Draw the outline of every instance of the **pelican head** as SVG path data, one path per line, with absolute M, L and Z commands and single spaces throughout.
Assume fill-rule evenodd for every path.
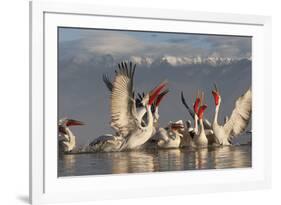
M 183 137 L 184 127 L 183 122 L 184 121 L 180 120 L 176 122 L 174 122 L 170 121 L 168 127 L 166 129 L 169 133 L 170 137 L 174 140 L 176 139 L 176 136 L 178 136 L 182 138 Z
M 184 125 L 182 120 L 178 120 L 180 121 L 170 123 L 171 129 L 180 133 L 182 133 L 184 130 Z
M 66 128 L 72 126 L 79 126 L 84 125 L 84 123 L 80 121 L 72 119 L 62 118 L 64 119 L 60 119 L 59 122 L 58 128 L 60 133 L 66 134 Z
M 203 119 L 203 115 L 206 109 L 207 109 L 207 105 L 205 104 L 200 106 L 197 116 L 198 114 L 199 119 Z
M 198 112 L 199 106 L 201 102 L 200 95 L 199 97 L 199 92 L 198 92 L 196 97 L 195 102 L 193 106 L 194 112 L 196 115 Z
M 214 86 L 214 90 L 212 90 L 212 94 L 214 98 L 214 101 L 216 106 L 220 104 L 221 100 L 221 97 L 218 89 L 215 83 Z
M 165 81 L 161 83 L 152 90 L 142 98 L 141 102 L 140 102 L 142 106 L 150 105 L 151 106 L 157 98 L 164 87 L 166 86 L 167 82 Z

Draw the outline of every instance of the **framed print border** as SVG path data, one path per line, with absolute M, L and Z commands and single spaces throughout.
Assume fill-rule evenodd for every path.
M 271 18 L 263 16 L 184 11 L 180 10 L 165 10 L 161 9 L 112 7 L 83 4 L 44 2 L 30 2 L 30 131 L 30 203 L 36 204 L 55 202 L 79 201 L 135 197 L 171 195 L 194 193 L 202 193 L 222 191 L 231 191 L 267 188 L 271 186 L 271 108 L 266 107 L 265 100 L 271 105 Z M 237 35 L 241 34 L 253 37 L 253 87 L 254 111 L 253 130 L 257 130 L 253 144 L 253 167 L 248 169 L 220 170 L 191 171 L 121 175 L 117 176 L 94 176 L 58 178 L 56 174 L 56 148 L 52 152 L 48 151 L 56 144 L 56 140 L 46 137 L 54 134 L 57 128 L 54 119 L 57 113 L 56 100 L 57 84 L 56 80 L 57 58 L 56 42 L 57 38 L 57 26 L 64 26 L 91 27 L 94 20 L 96 28 L 125 29 L 138 30 L 169 31 L 232 35 Z M 78 192 L 69 188 L 76 184 L 81 185 Z M 144 184 L 143 181 L 153 181 L 156 183 Z M 214 177 L 216 172 L 220 172 L 220 176 Z M 172 180 L 183 178 L 187 180 Z M 166 185 L 162 182 L 165 177 Z M 71 198 L 67 197 L 71 193 Z M 111 183 L 110 188 L 107 184 Z

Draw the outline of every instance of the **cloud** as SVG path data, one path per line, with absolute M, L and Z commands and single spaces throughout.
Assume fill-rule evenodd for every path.
M 95 55 L 104 55 L 109 54 L 116 58 L 132 56 L 143 56 L 153 58 L 158 58 L 162 56 L 175 56 L 190 57 L 199 56 L 204 57 L 243 58 L 247 58 L 251 57 L 251 37 L 223 36 L 197 35 L 191 34 L 187 34 L 184 38 L 182 33 L 178 36 L 175 34 L 160 34 L 141 32 L 114 31 L 96 30 L 81 30 L 79 34 L 80 38 L 71 42 L 72 49 L 79 50 L 79 54 L 78 58 L 82 58 L 81 55 L 84 55 L 82 60 L 88 60 L 88 57 Z M 61 40 L 61 44 L 68 43 Z M 63 32 L 61 38 L 63 40 Z M 77 52 L 75 54 L 77 57 Z
M 114 35 L 106 32 L 102 32 L 104 33 L 99 33 L 99 35 L 90 36 L 81 40 L 81 45 L 90 52 L 95 53 L 101 54 L 122 55 L 130 53 L 133 53 L 143 49 L 143 46 L 141 42 L 131 36 L 124 34 L 118 33 L 114 33 Z
M 204 42 L 208 42 L 210 45 L 211 56 L 212 55 L 216 54 L 217 56 L 222 57 L 243 58 L 250 58 L 251 56 L 251 37 L 231 36 L 206 36 Z

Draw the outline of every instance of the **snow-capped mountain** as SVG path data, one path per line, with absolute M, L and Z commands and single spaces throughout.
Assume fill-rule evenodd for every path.
M 150 65 L 154 65 L 169 64 L 173 66 L 187 65 L 198 64 L 205 64 L 215 66 L 227 65 L 230 64 L 235 63 L 241 60 L 247 60 L 251 61 L 251 58 L 242 59 L 226 57 L 227 58 L 217 57 L 205 57 L 197 56 L 193 57 L 185 56 L 180 57 L 174 56 L 164 56 L 156 58 L 137 56 L 131 56 L 129 59 L 133 62 L 137 63 L 138 64 L 150 66 Z
M 110 67 L 114 66 L 122 61 L 131 61 L 139 65 L 146 67 L 151 67 L 159 65 L 183 66 L 186 65 L 201 65 L 199 64 L 205 65 L 218 66 L 227 65 L 231 64 L 236 63 L 242 60 L 246 60 L 251 61 L 251 57 L 243 58 L 221 57 L 217 55 L 205 56 L 176 56 L 172 55 L 154 56 L 138 55 L 124 56 L 109 54 L 103 54 L 92 52 L 86 52 L 82 49 L 78 48 L 77 50 L 70 49 L 72 45 L 66 44 L 62 44 L 60 51 L 65 51 L 60 53 L 60 62 L 66 62 L 72 59 L 72 62 L 76 64 L 82 64 L 89 63 L 93 65 L 102 65 L 102 66 L 106 65 Z

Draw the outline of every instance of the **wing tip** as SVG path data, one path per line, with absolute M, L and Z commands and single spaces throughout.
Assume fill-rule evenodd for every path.
M 122 62 L 118 63 L 118 70 L 115 70 L 115 74 L 118 75 L 124 75 L 130 78 L 133 78 L 135 73 L 136 65 L 136 64 L 131 61 L 120 61 Z

